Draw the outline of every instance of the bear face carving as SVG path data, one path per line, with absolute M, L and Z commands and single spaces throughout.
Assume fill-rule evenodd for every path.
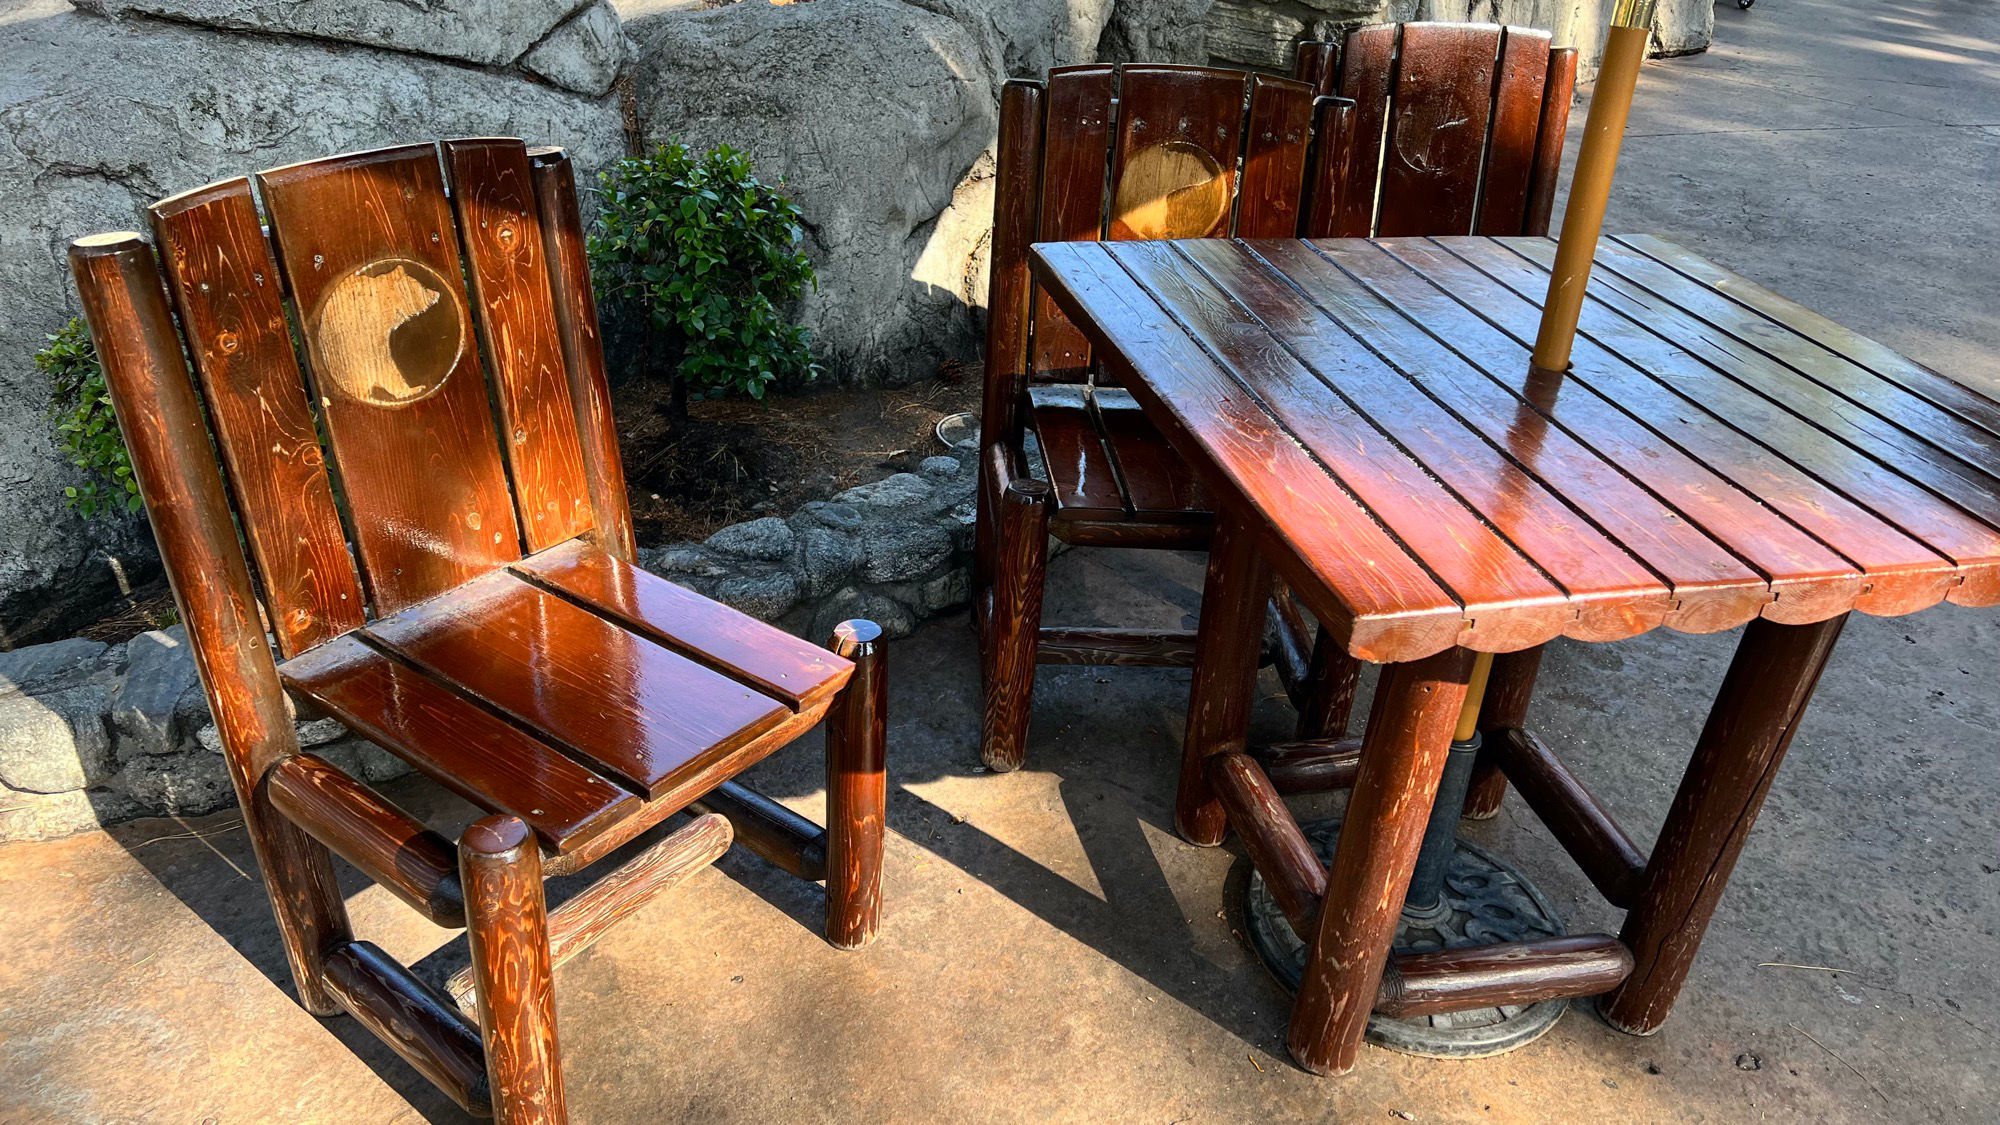
M 466 318 L 457 292 L 429 266 L 401 257 L 370 262 L 330 285 L 307 326 L 319 381 L 358 401 L 379 406 L 400 406 L 434 394 L 455 368 L 465 348 Z

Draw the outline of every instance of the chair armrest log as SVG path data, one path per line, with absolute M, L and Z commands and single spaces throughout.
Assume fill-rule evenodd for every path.
M 273 807 L 313 837 L 441 927 L 460 928 L 466 923 L 455 850 L 449 841 L 385 800 L 374 790 L 315 755 L 301 753 L 280 761 L 266 774 L 265 787 Z

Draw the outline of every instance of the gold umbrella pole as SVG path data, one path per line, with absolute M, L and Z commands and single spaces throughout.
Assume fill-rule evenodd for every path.
M 1568 370 L 1571 351 L 1639 69 L 1645 53 L 1655 0 L 1617 0 L 1573 175 L 1557 251 L 1532 362 L 1536 369 L 1556 373 Z

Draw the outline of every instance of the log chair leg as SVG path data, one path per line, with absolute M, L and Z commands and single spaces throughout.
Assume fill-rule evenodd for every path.
M 1207 780 L 1206 759 L 1214 754 L 1244 751 L 1247 739 L 1250 707 L 1262 644 L 1265 606 L 1271 581 L 1270 572 L 1258 550 L 1257 530 L 1230 513 L 1218 512 L 1201 605 L 1197 648 L 1175 812 L 1176 829 L 1187 842 L 1204 847 L 1220 845 L 1227 832 L 1227 815 Z
M 826 758 L 828 801 L 826 880 L 828 942 L 841 949 L 858 949 L 874 939 L 879 921 L 886 812 L 886 763 L 887 669 L 879 625 L 865 620 L 850 620 L 837 626 L 831 648 L 856 663 L 853 675 L 834 703 L 828 717 Z
M 1525 728 L 1525 719 L 1544 650 L 1543 645 L 1524 650 L 1495 655 L 1479 723 L 1480 732 L 1489 732 L 1512 728 Z M 1477 820 L 1489 819 L 1499 812 L 1508 784 L 1491 751 L 1482 751 L 1463 808 L 1463 816 Z
M 245 824 L 263 877 L 302 1006 L 317 1016 L 333 1016 L 344 1011 L 324 981 L 326 954 L 353 937 L 328 850 L 273 807 L 261 784 L 241 802 Z
M 470 826 L 460 839 L 460 870 L 466 902 L 468 942 L 495 1120 L 503 1125 L 559 1125 L 567 1116 L 556 1029 L 550 952 L 539 847 L 531 831 L 518 818 L 502 815 L 486 817 Z
M 1632 951 L 1636 966 L 1621 986 L 1601 999 L 1600 1012 L 1609 1025 L 1631 1034 L 1650 1035 L 1663 1025 L 1683 984 L 1733 868 L 1845 621 L 1845 615 L 1811 625 L 1782 625 L 1758 618 L 1747 625 L 1649 861 L 1645 890 L 1626 919 L 1620 938 Z
M 1360 765 L 1330 869 L 1327 889 L 1291 1017 L 1286 1043 L 1294 1059 L 1309 1073 L 1343 1075 L 1355 1065 L 1423 838 L 1436 790 L 1466 695 L 1473 654 L 1456 647 L 1422 660 L 1384 667 L 1368 720 Z
M 1051 497 L 1047 483 L 1032 479 L 1012 480 L 1000 498 L 999 531 L 993 577 L 993 595 L 983 654 L 984 703 L 982 721 L 981 758 L 990 769 L 1003 773 L 1018 769 L 1023 762 L 1031 709 L 1045 578 Z
M 1325 627 L 1317 629 L 1307 673 L 1308 694 L 1298 716 L 1295 738 L 1302 741 L 1346 737 L 1359 680 L 1361 662 L 1347 653 Z

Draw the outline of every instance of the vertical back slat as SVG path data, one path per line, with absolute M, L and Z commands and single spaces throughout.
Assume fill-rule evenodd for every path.
M 1295 59 L 1294 78 L 1309 85 L 1316 95 L 1330 95 L 1337 92 L 1338 74 L 1339 44 L 1331 41 L 1308 41 L 1299 43 Z
M 151 207 L 152 219 L 216 439 L 235 494 L 238 513 L 280 652 L 289 658 L 363 625 L 363 593 L 330 486 L 326 461 L 292 341 L 277 264 L 263 234 L 248 180 L 240 177 L 169 198 Z
M 590 530 L 593 520 L 580 443 L 558 332 L 547 258 L 524 143 L 511 139 L 470 139 L 445 142 L 454 207 L 469 266 L 477 317 L 486 342 L 500 413 L 502 446 L 506 451 L 522 533 L 529 551 L 539 551 Z
M 1533 172 L 1529 189 L 1523 233 L 1532 236 L 1546 236 L 1549 231 L 1554 197 L 1559 176 L 1568 118 L 1573 97 L 1578 53 L 1573 47 L 1551 51 L 1544 87 Z
M 1373 233 L 1377 187 L 1382 156 L 1383 133 L 1388 119 L 1391 86 L 1394 78 L 1396 47 L 1402 25 L 1382 25 L 1358 29 L 1349 35 L 1341 59 L 1341 95 L 1354 103 L 1345 185 L 1341 188 L 1333 235 L 1337 237 L 1366 237 Z
M 1251 78 L 1251 94 L 1244 145 L 1242 180 L 1237 207 L 1236 235 L 1246 238 L 1280 238 L 1296 236 L 1300 228 L 1302 198 L 1313 118 L 1313 89 L 1304 83 L 1258 75 Z
M 1550 33 L 1532 29 L 1509 27 L 1503 31 L 1495 82 L 1492 117 L 1477 223 L 1472 233 L 1497 236 L 1524 235 L 1549 63 Z
M 520 556 L 519 540 L 463 285 L 461 255 L 434 145 L 417 145 L 300 164 L 259 174 L 284 272 L 297 306 L 311 369 L 375 610 L 384 615 L 431 597 Z
M 545 147 L 528 151 L 544 249 L 552 287 L 558 336 L 561 344 L 599 547 L 628 563 L 636 563 L 636 543 L 604 363 L 601 335 L 592 288 L 572 165 L 561 148 Z
M 1348 162 L 1352 157 L 1355 103 L 1345 98 L 1325 96 L 1316 99 L 1314 107 L 1315 122 L 1311 172 L 1307 194 L 1305 219 L 1300 232 L 1303 237 L 1324 238 L 1336 236 L 1343 196 L 1349 182 Z
M 1041 206 L 1035 241 L 1094 241 L 1100 237 L 1104 214 L 1105 186 L 1112 130 L 1114 68 L 1107 66 L 1077 66 L 1050 70 L 1045 97 L 1047 106 L 1041 178 Z M 1046 294 L 1037 294 L 1034 304 L 1032 376 L 1055 381 L 1080 382 L 1088 375 L 1090 348 L 1080 330 L 1071 324 Z
M 983 412 L 985 444 L 1001 444 L 1013 454 L 1021 450 L 1023 426 L 1018 410 L 1026 388 L 1032 286 L 1027 251 L 1034 240 L 1039 201 L 1044 121 L 1044 89 L 1040 82 L 1012 80 L 1002 90 L 995 187 L 996 203 L 990 262 Z
M 1117 135 L 1113 156 L 1108 237 L 1114 240 L 1211 237 L 1226 234 L 1236 191 L 1236 164 L 1242 145 L 1245 92 L 1243 72 L 1188 67 L 1127 65 L 1120 78 Z
M 1404 25 L 1382 164 L 1376 234 L 1382 237 L 1471 233 L 1475 215 L 1481 158 L 1486 146 L 1501 28 L 1491 25 L 1412 23 Z

